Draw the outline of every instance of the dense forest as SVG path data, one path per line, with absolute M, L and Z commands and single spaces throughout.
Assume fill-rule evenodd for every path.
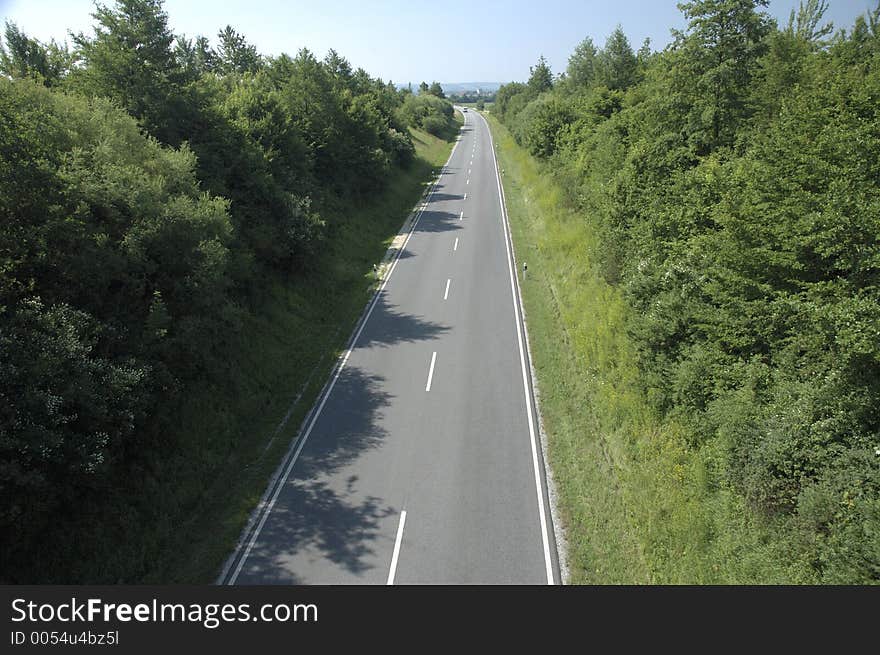
M 247 315 L 260 312 L 268 280 L 308 275 L 317 257 L 337 236 L 333 216 L 356 209 L 414 161 L 411 126 L 440 134 L 455 128 L 451 104 L 437 96 L 417 96 L 368 75 L 331 50 L 322 61 L 305 49 L 294 56 L 264 57 L 230 26 L 220 32 L 215 49 L 206 37 L 189 38 L 172 32 L 161 0 L 117 0 L 112 6 L 97 6 L 93 33 L 75 35 L 71 46 L 39 42 L 7 22 L 0 57 L 0 440 L 0 578 L 6 582 L 77 581 L 64 557 L 75 557 L 75 549 L 44 553 L 51 544 L 75 539 L 75 525 L 101 525 L 109 541 L 125 539 L 132 526 L 154 522 L 176 504 L 159 480 L 164 456 L 175 451 L 177 409 L 186 403 L 189 390 L 229 376 L 228 345 Z M 107 563 L 106 573 L 92 573 L 91 582 L 136 579 L 150 568 L 149 553 L 136 566 Z M 217 441 L 214 454 L 188 452 L 186 465 L 195 471 L 221 459 L 236 445 Z
M 736 519 L 742 525 L 763 526 L 794 569 L 803 564 L 801 581 L 872 584 L 880 581 L 880 177 L 880 6 L 837 32 L 823 20 L 826 0 L 806 0 L 783 26 L 765 13 L 766 0 L 693 0 L 679 5 L 689 25 L 660 53 L 645 43 L 636 51 L 619 27 L 600 48 L 586 38 L 571 56 L 565 72 L 555 76 L 541 57 L 526 83 L 510 83 L 499 89 L 493 112 L 528 151 L 545 164 L 598 234 L 591 258 L 605 281 L 621 291 L 627 304 L 626 331 L 636 349 L 641 389 L 657 416 L 682 428 L 688 451 L 702 462 L 702 487 L 732 493 L 743 502 L 719 502 L 700 511 L 723 513 L 744 507 L 749 516 Z M 718 516 L 712 525 L 733 525 L 731 517 Z

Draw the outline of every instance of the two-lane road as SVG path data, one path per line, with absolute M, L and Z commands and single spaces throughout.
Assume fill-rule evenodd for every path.
M 556 553 L 545 488 L 515 276 L 490 132 L 483 117 L 468 111 L 461 136 L 400 253 L 353 338 L 351 346 L 317 404 L 236 553 L 230 559 L 220 581 L 230 584 L 557 583 Z

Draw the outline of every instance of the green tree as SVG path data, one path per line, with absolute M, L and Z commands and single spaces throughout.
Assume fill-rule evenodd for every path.
M 592 85 L 596 75 L 597 57 L 597 49 L 593 43 L 591 38 L 587 37 L 577 46 L 574 52 L 569 59 L 566 74 L 568 82 L 576 88 L 588 88 Z
M 407 95 L 397 113 L 402 124 L 424 129 L 435 136 L 441 136 L 455 129 L 454 111 L 450 102 L 431 94 L 421 95 L 416 96 Z
M 553 95 L 545 95 L 528 104 L 519 116 L 516 131 L 518 140 L 527 147 L 533 155 L 545 158 L 552 156 L 556 150 L 558 136 L 561 130 L 573 120 L 573 115 L 569 103 Z
M 218 69 L 222 72 L 228 74 L 232 73 L 236 74 L 253 73 L 261 67 L 261 59 L 255 46 L 248 43 L 245 37 L 234 30 L 232 26 L 228 25 L 218 33 L 219 44 L 217 56 L 218 62 Z
M 173 47 L 175 39 L 168 26 L 168 17 L 162 6 L 162 0 L 117 0 L 113 8 L 98 4 L 93 15 L 97 22 L 92 38 L 81 33 L 73 37 L 84 65 L 71 74 L 72 87 L 89 95 L 113 98 L 128 112 L 143 122 L 145 128 L 163 142 L 176 145 L 182 141 L 185 131 L 179 123 L 188 99 L 184 86 L 186 82 L 185 72 L 176 59 Z
M 189 79 L 195 79 L 208 73 L 216 71 L 218 67 L 218 59 L 217 54 L 210 46 L 208 39 L 203 36 L 198 36 L 193 41 L 181 35 L 176 37 L 175 56 L 179 65 L 187 72 Z
M 637 82 L 638 60 L 626 36 L 621 27 L 617 27 L 608 38 L 604 47 L 598 54 L 596 58 L 596 78 L 597 82 L 604 85 L 613 90 L 625 90 Z
M 530 76 L 527 85 L 530 92 L 535 96 L 551 89 L 553 85 L 553 79 L 551 70 L 545 58 L 541 55 L 536 65 L 530 68 Z
M 766 51 L 766 38 L 772 27 L 771 17 L 757 9 L 767 6 L 767 0 L 695 0 L 679 5 L 689 22 L 687 33 L 676 33 L 676 62 L 673 69 L 675 93 L 679 94 L 681 106 L 688 106 L 688 131 L 698 151 L 705 152 L 733 142 L 737 129 L 749 115 L 749 88 L 760 58 Z
M 514 100 L 525 96 L 528 88 L 525 84 L 516 82 L 511 82 L 500 87 L 496 95 L 494 111 L 502 120 L 506 120 L 516 113 Z
M 785 31 L 810 43 L 815 47 L 821 47 L 824 43 L 824 38 L 833 32 L 833 22 L 823 23 L 823 19 L 829 7 L 827 0 L 801 0 L 797 10 L 792 9 L 787 27 Z
M 0 513 L 3 536 L 0 540 L 7 556 L 19 550 L 49 526 L 54 514 L 77 512 L 77 503 L 88 490 L 99 488 L 119 459 L 149 403 L 149 368 L 141 363 L 116 361 L 101 353 L 102 325 L 93 316 L 64 304 L 47 306 L 37 296 L 24 300 L 0 315 L 0 374 L 5 382 L 0 389 L 0 429 L 4 435 L 0 447 L 0 492 L 3 498 Z
M 53 41 L 46 45 L 29 37 L 8 20 L 5 25 L 5 44 L 0 40 L 0 71 L 9 77 L 18 79 L 31 78 L 39 80 L 48 86 L 57 85 L 70 69 L 73 63 L 73 57 L 69 52 L 66 45 L 60 46 Z
M 331 75 L 343 84 L 347 85 L 353 80 L 354 74 L 350 62 L 339 54 L 336 50 L 330 49 L 324 59 L 324 63 Z

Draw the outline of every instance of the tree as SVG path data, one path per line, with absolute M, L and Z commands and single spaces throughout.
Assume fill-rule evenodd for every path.
M 442 87 L 439 83 L 435 81 L 431 85 L 428 91 L 428 93 L 435 96 L 439 98 L 444 98 L 446 97 L 443 91 Z
M 587 88 L 591 86 L 596 76 L 597 54 L 597 49 L 593 43 L 591 38 L 587 37 L 577 46 L 574 52 L 569 59 L 568 66 L 566 71 L 567 79 L 571 85 L 577 88 Z
M 530 76 L 527 85 L 530 91 L 534 96 L 552 89 L 553 84 L 553 79 L 551 70 L 545 58 L 541 55 L 536 65 L 530 68 Z
M 749 86 L 761 56 L 767 51 L 766 38 L 772 27 L 771 17 L 757 9 L 768 5 L 767 0 L 694 0 L 679 5 L 689 22 L 686 34 L 676 32 L 676 49 L 678 56 L 673 71 L 675 92 L 681 94 L 681 105 L 689 107 L 689 132 L 699 151 L 704 152 L 732 142 L 738 126 L 749 114 Z
M 195 79 L 207 73 L 214 72 L 218 66 L 218 55 L 210 46 L 208 39 L 203 36 L 198 36 L 193 41 L 181 35 L 176 37 L 176 43 L 175 56 L 179 65 L 187 72 L 189 79 Z
M 68 71 L 73 63 L 73 59 L 66 46 L 59 46 L 53 41 L 48 45 L 44 45 L 38 41 L 30 38 L 13 23 L 7 21 L 5 25 L 5 45 L 0 41 L 0 71 L 12 78 L 31 78 L 39 80 L 48 86 L 56 85 Z
M 493 112 L 506 121 L 509 115 L 515 113 L 513 110 L 515 106 L 514 102 L 517 98 L 525 96 L 528 88 L 525 84 L 517 82 L 511 82 L 500 87 L 497 92 Z
M 646 67 L 652 55 L 651 41 L 650 38 L 646 37 L 643 42 L 637 54 L 637 60 L 642 67 Z
M 820 25 L 828 6 L 824 0 L 809 0 L 801 2 L 797 11 L 792 10 L 787 26 L 782 30 L 772 32 L 766 40 L 767 50 L 758 62 L 751 87 L 750 109 L 756 114 L 753 119 L 762 122 L 769 121 L 776 117 L 784 100 L 803 79 L 805 66 L 809 59 L 809 55 L 826 45 L 824 39 L 832 30 L 832 24 Z
M 431 94 L 427 94 L 415 96 L 407 94 L 398 112 L 401 122 L 406 125 L 423 129 L 438 137 L 454 128 L 453 109 L 450 102 Z
M 168 26 L 168 17 L 163 9 L 161 0 L 117 0 L 113 8 L 98 4 L 93 15 L 97 22 L 92 39 L 81 33 L 73 37 L 85 65 L 71 73 L 72 86 L 88 95 L 108 97 L 114 99 L 128 112 L 140 120 L 149 132 L 165 143 L 178 145 L 184 136 L 179 124 L 187 97 L 185 92 L 186 72 L 180 65 L 172 48 L 175 38 Z
M 429 87 L 427 83 L 423 81 L 423 82 L 420 83 L 419 88 L 419 94 L 422 95 L 429 93 Z
M 598 82 L 613 90 L 625 90 L 637 82 L 638 60 L 626 36 L 621 27 L 617 26 L 607 40 L 605 46 L 598 54 L 596 64 L 597 73 L 596 78 Z
M 148 403 L 150 369 L 142 363 L 115 361 L 99 351 L 105 327 L 91 315 L 63 303 L 49 307 L 36 296 L 22 301 L 0 323 L 0 373 L 5 381 L 0 392 L 0 429 L 4 435 L 0 449 L 0 489 L 3 499 L 0 511 L 4 553 L 23 547 L 13 537 L 41 532 L 50 523 L 55 512 L 70 513 L 87 490 L 96 488 L 119 463 L 118 458 Z
M 797 11 L 792 9 L 786 31 L 818 47 L 823 44 L 823 39 L 832 32 L 834 24 L 830 22 L 821 25 L 824 16 L 828 9 L 828 0 L 802 0 L 799 4 Z
M 228 25 L 218 33 L 219 45 L 218 52 L 219 68 L 221 72 L 228 74 L 232 73 L 237 74 L 252 73 L 257 71 L 261 65 L 261 59 L 255 46 L 248 44 L 244 36 L 235 31 L 232 26 Z
M 350 62 L 339 54 L 336 50 L 330 49 L 324 59 L 324 63 L 331 75 L 343 84 L 347 84 L 353 79 L 353 72 Z
M 554 94 L 547 94 L 528 104 L 519 116 L 516 132 L 518 141 L 525 145 L 533 155 L 544 158 L 552 156 L 556 149 L 556 143 L 559 132 L 572 121 L 573 116 L 569 104 Z

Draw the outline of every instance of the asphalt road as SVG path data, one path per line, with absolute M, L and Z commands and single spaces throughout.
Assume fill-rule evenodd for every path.
M 482 117 L 470 110 L 456 146 L 393 268 L 356 333 L 350 349 L 320 398 L 262 506 L 220 579 L 225 584 L 509 584 L 558 583 L 558 570 L 533 403 L 511 258 L 489 128 Z

